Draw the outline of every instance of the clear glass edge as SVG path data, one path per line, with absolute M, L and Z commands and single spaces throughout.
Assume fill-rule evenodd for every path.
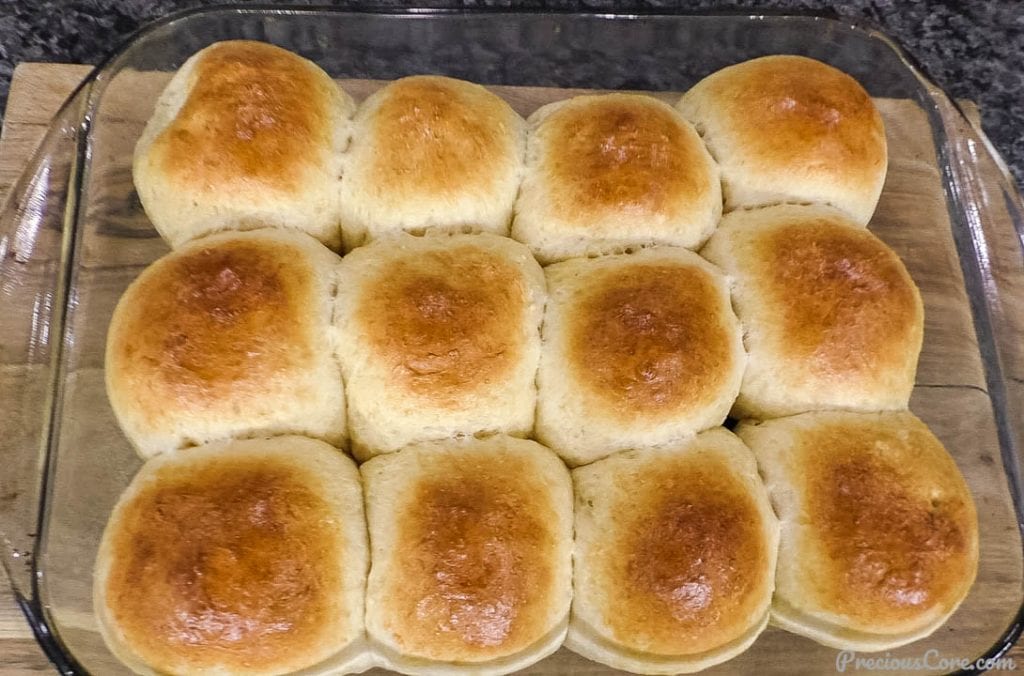
M 89 101 L 83 112 L 76 145 L 77 157 L 71 168 L 75 185 L 68 191 L 57 283 L 62 303 L 56 308 L 60 324 L 49 367 L 52 386 L 47 407 L 50 415 L 44 427 L 43 467 L 33 562 L 40 561 L 40 548 L 47 525 L 53 443 L 59 431 L 58 411 L 62 398 L 62 351 L 65 339 L 63 324 L 75 257 L 78 188 L 88 167 L 89 125 L 100 93 L 93 87 L 128 49 L 151 33 L 176 22 L 197 16 L 224 13 L 268 14 L 280 16 L 327 13 L 343 15 L 373 14 L 401 18 L 441 16 L 540 14 L 593 17 L 614 20 L 642 20 L 648 18 L 718 17 L 757 20 L 818 20 L 836 23 L 884 42 L 915 77 L 932 99 L 932 116 L 940 122 L 936 148 L 941 159 L 960 158 L 965 154 L 950 141 L 953 117 L 964 123 L 991 161 L 999 168 L 1001 185 L 1016 231 L 1018 262 L 1024 265 L 1024 201 L 1005 163 L 981 129 L 963 111 L 956 102 L 897 41 L 869 21 L 819 13 L 784 11 L 739 12 L 666 12 L 657 10 L 586 12 L 492 8 L 365 7 L 356 10 L 322 6 L 283 7 L 263 4 L 229 4 L 178 11 L 140 28 L 101 61 L 60 108 L 58 117 L 75 105 L 80 96 Z M 1024 536 L 1024 489 L 1020 480 L 1021 421 L 1007 410 L 1010 398 L 1004 389 L 1002 355 L 1008 348 L 993 330 L 991 294 L 970 294 L 979 346 L 988 351 L 984 370 L 1000 437 L 1002 458 L 1020 530 Z M 40 587 L 41 571 L 34 565 L 32 589 L 26 593 L 15 585 L 13 576 L 8 575 L 19 603 L 41 648 L 61 674 L 86 674 L 63 644 L 55 630 L 47 606 L 41 602 Z M 975 248 L 988 242 L 984 219 L 971 217 L 975 212 L 964 208 L 965 177 L 946 161 L 940 163 L 947 180 L 943 183 L 954 224 L 968 230 Z M 1005 630 L 1001 639 L 977 659 L 998 658 L 1011 649 L 1024 631 L 1024 589 L 1021 603 L 1013 621 Z M 997 290 L 998 284 L 992 271 L 967 267 L 963 256 L 964 273 L 981 274 L 983 283 Z M 16 190 L 23 185 L 24 174 L 16 183 L 5 209 L 15 202 Z M 41 159 L 37 150 L 25 171 L 29 174 Z M 974 669 L 955 673 L 982 673 Z M 978 264 L 977 255 L 969 262 Z
M 77 87 L 58 110 L 51 125 L 39 146 L 32 154 L 24 171 L 15 182 L 4 206 L 4 212 L 15 210 L 29 185 L 38 179 L 41 166 L 63 134 L 71 132 L 69 171 L 65 188 L 66 200 L 60 209 L 61 232 L 55 279 L 52 284 L 54 302 L 51 307 L 47 363 L 38 380 L 47 382 L 46 397 L 40 410 L 43 420 L 39 437 L 34 445 L 38 466 L 43 468 L 40 476 L 35 477 L 38 493 L 36 497 L 37 510 L 34 523 L 18 524 L 19 529 L 34 534 L 28 585 L 24 584 L 12 567 L 13 552 L 4 552 L 2 565 L 15 598 L 42 650 L 61 674 L 84 673 L 57 637 L 45 608 L 41 603 L 39 560 L 48 498 L 55 427 L 53 423 L 61 403 L 62 384 L 59 379 L 64 339 L 64 321 L 66 316 L 71 267 L 71 247 L 76 228 L 81 172 L 86 163 L 88 127 L 88 102 L 95 80 L 95 70 Z M 8 533 L 0 533 L 0 540 L 9 548 L 11 540 Z
M 921 65 L 898 42 L 870 23 L 857 21 L 850 24 L 885 43 L 917 79 L 931 98 L 935 117 L 940 123 L 941 137 L 935 143 L 945 180 L 943 184 L 955 236 L 969 234 L 973 256 L 959 256 L 967 287 L 982 286 L 969 295 L 976 334 L 983 357 L 986 383 L 996 422 L 1003 464 L 1010 494 L 1014 504 L 1019 532 L 1024 533 L 1024 485 L 1021 480 L 1021 452 L 1024 433 L 1021 416 L 1024 407 L 1007 392 L 1003 354 L 1018 349 L 1015 342 L 1001 339 L 1001 331 L 1009 331 L 999 299 L 1001 285 L 982 248 L 988 248 L 992 238 L 987 230 L 990 219 L 976 208 L 967 208 L 968 203 L 984 204 L 965 196 L 982 181 L 977 178 L 977 164 L 961 146 L 965 142 L 975 141 L 998 170 L 1001 191 L 1014 228 L 1015 268 L 1012 272 L 1019 276 L 1024 274 L 1024 200 L 1005 162 L 978 124 L 966 114 L 958 102 L 932 79 Z M 975 661 L 994 659 L 1005 655 L 1024 634 L 1024 599 L 1000 640 Z M 959 135 L 950 133 L 958 121 L 972 138 L 953 141 Z M 973 669 L 956 673 L 981 673 L 985 670 Z

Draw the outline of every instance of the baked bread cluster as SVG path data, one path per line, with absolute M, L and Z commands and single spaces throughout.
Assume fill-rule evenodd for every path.
M 867 229 L 887 171 L 885 137 L 879 112 L 858 82 L 823 63 L 797 56 L 769 56 L 723 69 L 695 85 L 675 107 L 639 93 L 580 96 L 542 107 L 526 119 L 482 86 L 438 76 L 403 77 L 357 104 L 314 64 L 275 46 L 225 41 L 198 52 L 174 76 L 136 148 L 134 177 L 144 209 L 174 250 L 151 265 L 126 290 L 111 319 L 105 364 L 109 401 L 126 436 L 146 461 L 112 512 L 95 566 L 95 608 L 110 650 L 137 672 L 184 674 L 342 673 L 382 666 L 406 674 L 501 674 L 527 667 L 563 646 L 597 662 L 636 673 L 692 673 L 747 650 L 769 623 L 836 648 L 884 651 L 936 630 L 967 596 L 978 566 L 978 529 L 974 503 L 954 460 L 908 407 L 922 337 L 923 301 L 898 256 Z

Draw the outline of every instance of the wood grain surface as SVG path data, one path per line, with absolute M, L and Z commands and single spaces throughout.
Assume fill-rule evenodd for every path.
M 902 232 L 896 219 L 887 215 L 911 209 L 935 209 L 935 218 L 944 217 L 941 193 L 930 202 L 921 196 L 917 177 L 937 175 L 929 138 L 918 138 L 920 127 L 912 123 L 891 125 L 890 147 L 906 148 L 899 172 L 891 172 L 876 226 L 885 232 L 879 234 L 904 257 L 914 278 L 927 293 L 929 322 L 915 401 L 922 409 L 943 408 L 949 387 L 974 389 L 978 395 L 979 409 L 984 407 L 984 382 L 976 354 L 976 346 L 963 339 L 964 331 L 973 335 L 957 261 L 949 256 L 950 246 L 935 247 L 943 253 L 938 256 L 921 256 L 914 233 Z M 46 130 L 48 124 L 62 102 L 89 71 L 86 66 L 51 64 L 24 64 L 16 68 L 0 141 L 0 205 Z M 52 673 L 52 668 L 37 646 L 7 586 L 0 581 L 0 675 Z M 135 83 L 125 83 L 126 100 L 151 101 L 148 94 L 144 97 Z M 536 103 L 527 92 L 512 105 L 525 110 Z M 357 98 L 376 87 L 374 83 L 351 84 Z M 1007 537 L 1006 547 L 992 553 L 997 556 L 1017 556 L 1012 552 L 1013 538 Z M 1024 648 L 1017 646 L 1010 654 L 1024 670 Z M 893 117 L 907 113 L 895 105 L 883 110 Z M 973 353 L 973 357 L 951 354 L 963 350 Z M 956 434 L 971 435 L 975 431 L 967 427 Z M 958 370 L 951 370 L 947 364 L 965 365 Z M 160 88 L 151 80 L 143 87 Z M 130 124 L 139 125 L 140 119 L 127 119 Z M 107 139 L 115 148 L 119 139 Z
M 15 69 L 0 137 L 0 205 L 4 204 L 12 186 L 45 134 L 50 121 L 66 98 L 91 70 L 89 66 L 66 64 L 41 64 L 25 63 Z M 56 672 L 37 644 L 11 591 L 5 574 L 0 572 L 0 674 L 7 676 L 30 674 L 48 674 Z

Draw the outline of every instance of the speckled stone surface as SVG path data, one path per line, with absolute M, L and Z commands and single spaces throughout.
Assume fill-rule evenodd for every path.
M 873 21 L 907 48 L 937 82 L 957 97 L 976 100 L 982 108 L 983 126 L 1015 174 L 1019 185 L 1024 185 L 1024 0 L 957 1 L 919 0 L 855 0 L 844 2 L 801 0 L 754 1 L 750 0 L 680 2 L 675 0 L 530 0 L 519 2 L 509 0 L 449 1 L 425 0 L 416 4 L 433 7 L 514 7 L 571 9 L 586 11 L 647 9 L 697 11 L 727 8 L 821 11 Z M 13 66 L 22 61 L 47 61 L 95 63 L 143 23 L 179 9 L 216 4 L 208 0 L 0 0 L 0 111 L 5 105 Z M 391 1 L 371 3 L 377 6 L 401 7 L 410 3 Z M 333 2 L 339 7 L 358 7 L 369 3 Z

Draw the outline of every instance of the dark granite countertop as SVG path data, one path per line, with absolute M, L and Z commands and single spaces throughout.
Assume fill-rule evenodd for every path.
M 416 4 L 438 7 L 472 7 L 476 6 L 562 8 L 597 11 L 611 9 L 707 10 L 725 8 L 771 8 L 804 12 L 821 10 L 874 21 L 915 55 L 934 79 L 956 97 L 973 99 L 981 106 L 984 129 L 1012 169 L 1019 185 L 1024 185 L 1024 0 L 996 0 L 965 2 L 954 0 L 852 0 L 844 3 L 815 0 L 775 0 L 764 2 L 749 0 L 681 2 L 677 0 L 529 0 L 521 3 L 514 0 L 425 0 Z M 21 61 L 43 61 L 95 63 L 141 24 L 179 9 L 219 3 L 207 0 L 0 0 L 0 111 L 5 105 L 13 67 Z M 386 0 L 375 5 L 401 6 L 407 3 Z M 332 4 L 351 7 L 366 3 L 340 1 Z

